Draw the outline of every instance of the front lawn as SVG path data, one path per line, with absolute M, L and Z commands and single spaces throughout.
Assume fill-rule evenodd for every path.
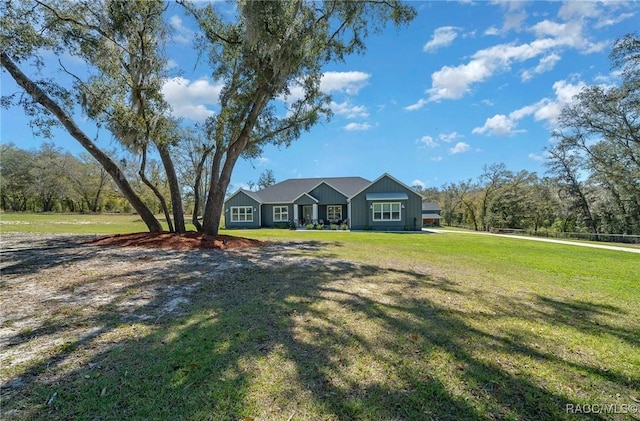
M 108 263 L 79 271 L 73 285 L 51 286 L 65 292 L 73 287 L 79 301 L 85 288 L 103 283 L 119 285 L 110 302 L 101 307 L 62 305 L 48 308 L 41 325 L 24 332 L 15 331 L 2 346 L 29 346 L 29 342 L 50 338 L 51 348 L 25 362 L 8 366 L 4 357 L 0 361 L 2 381 L 12 387 L 3 390 L 2 409 L 6 419 L 115 419 L 272 420 L 576 419 L 575 410 L 601 409 L 587 418 L 636 419 L 640 392 L 640 262 L 637 254 L 480 235 L 448 234 L 387 234 L 371 232 L 294 232 L 283 230 L 233 231 L 224 233 L 272 241 L 275 245 L 247 253 L 211 251 L 184 253 L 156 251 L 137 258 L 140 266 L 105 278 Z M 152 299 L 160 301 L 149 317 L 123 318 L 121 303 L 128 302 L 127 315 L 145 310 L 138 297 L 149 291 L 165 290 L 169 284 L 186 292 L 178 313 L 162 307 L 177 296 L 158 294 Z M 43 275 L 75 270 L 66 266 L 71 249 L 55 255 L 61 263 L 32 270 Z M 4 272 L 3 289 L 27 281 L 23 272 Z M 56 334 L 63 335 L 76 328 L 91 331 L 92 335 L 55 342 Z M 3 334 L 20 324 L 18 320 L 2 320 Z M 127 258 L 116 253 L 114 263 Z M 29 294 L 24 305 L 38 298 Z

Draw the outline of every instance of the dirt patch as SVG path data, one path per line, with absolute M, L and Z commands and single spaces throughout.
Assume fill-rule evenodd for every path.
M 191 307 L 200 301 L 210 299 L 211 286 L 239 271 L 282 267 L 286 265 L 319 265 L 319 260 L 299 254 L 303 251 L 320 245 L 308 242 L 275 243 L 231 236 L 218 236 L 212 239 L 194 231 L 179 235 L 167 233 L 140 233 L 106 236 L 82 235 L 48 235 L 3 233 L 0 237 L 0 379 L 0 400 L 5 402 L 17 398 L 35 381 L 53 385 L 65 373 L 89 363 L 94 356 L 129 334 L 126 329 L 148 332 L 189 312 Z
M 125 234 L 118 234 L 88 241 L 87 244 L 109 246 L 128 247 L 132 246 L 137 247 L 171 249 L 185 250 L 196 249 L 236 249 L 260 247 L 264 246 L 268 243 L 262 241 L 240 237 L 225 235 L 212 236 L 198 232 L 191 231 L 179 234 L 165 232 L 155 233 L 148 232 Z

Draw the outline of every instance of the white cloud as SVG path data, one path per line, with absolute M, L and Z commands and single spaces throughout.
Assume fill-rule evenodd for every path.
M 500 32 L 498 28 L 494 26 L 491 26 L 484 31 L 484 35 L 490 36 L 499 35 Z
M 544 157 L 542 155 L 534 153 L 529 153 L 528 156 L 531 160 L 538 161 L 544 161 Z
M 424 189 L 425 188 L 427 184 L 421 180 L 417 179 L 415 179 L 414 181 L 413 179 L 411 186 L 416 186 L 422 188 L 420 189 Z
M 365 118 L 369 116 L 369 112 L 365 106 L 357 106 L 351 105 L 347 100 L 341 103 L 337 103 L 332 101 L 330 107 L 334 114 L 343 116 L 349 119 L 358 118 Z
M 423 51 L 428 52 L 433 52 L 440 48 L 447 47 L 451 45 L 458 35 L 457 32 L 460 28 L 452 26 L 443 26 L 435 29 L 432 38 L 423 46 Z
M 192 40 L 195 33 L 184 25 L 181 18 L 177 15 L 173 15 L 169 20 L 170 26 L 174 29 L 175 33 L 172 34 L 171 39 L 176 43 L 185 45 L 190 43 Z
M 419 139 L 416 140 L 416 143 L 421 146 L 425 146 L 427 147 L 434 148 L 438 146 L 438 143 L 430 136 L 424 136 Z
M 533 104 L 528 105 L 511 112 L 508 116 L 503 114 L 497 114 L 490 118 L 488 118 L 483 126 L 474 128 L 471 133 L 499 136 L 508 136 L 523 132 L 524 130 L 517 130 L 517 122 L 522 119 L 532 115 L 535 121 L 546 121 L 546 124 L 552 127 L 556 124 L 558 118 L 563 108 L 572 102 L 574 97 L 586 86 L 584 82 L 571 83 L 565 80 L 554 82 L 553 87 L 555 95 L 555 99 L 544 98 Z
M 421 99 L 417 101 L 419 102 L 414 103 L 414 104 L 404 107 L 405 110 L 410 111 L 414 111 L 420 109 L 425 105 L 426 105 L 427 101 L 423 99 Z
M 536 75 L 552 70 L 557 62 L 561 60 L 561 56 L 555 53 L 552 53 L 542 58 L 541 58 L 537 66 L 530 70 L 526 70 L 523 72 L 521 77 L 522 81 L 527 81 L 531 79 Z
M 356 95 L 359 91 L 361 89 L 368 84 L 368 80 L 372 76 L 368 73 L 355 71 L 350 71 L 346 72 L 327 72 L 323 74 L 320 85 L 320 89 L 322 92 L 329 93 L 338 91 L 343 92 L 349 95 Z
M 326 94 L 330 94 L 338 92 L 350 95 L 355 95 L 365 86 L 366 86 L 371 75 L 367 73 L 355 71 L 349 71 L 347 72 L 325 72 L 321 78 L 320 85 L 320 90 Z M 304 97 L 304 90 L 302 86 L 298 85 L 293 85 L 288 87 L 290 92 L 287 96 L 281 96 L 279 99 L 289 104 L 291 104 Z
M 585 54 L 601 51 L 607 46 L 608 41 L 593 42 L 586 32 L 589 27 L 590 19 L 574 19 L 564 22 L 556 22 L 548 19 L 538 22 L 529 29 L 536 39 L 526 43 L 518 43 L 514 42 L 494 45 L 487 48 L 476 51 L 466 63 L 454 66 L 446 65 L 431 74 L 432 83 L 430 88 L 426 91 L 429 101 L 439 101 L 445 99 L 460 99 L 471 91 L 473 85 L 484 82 L 497 73 L 510 71 L 513 64 L 522 63 L 538 58 L 538 65 L 522 73 L 522 80 L 529 80 L 533 75 L 551 70 L 561 58 L 562 50 L 573 49 Z M 520 15 L 514 14 L 509 24 L 515 28 Z M 589 16 L 596 16 L 593 12 L 589 12 Z M 566 12 L 566 17 L 574 14 Z M 420 103 L 410 107 L 417 108 Z
M 203 122 L 207 117 L 213 115 L 213 111 L 208 109 L 205 105 L 217 105 L 222 85 L 218 84 L 214 85 L 205 79 L 200 79 L 193 81 L 180 77 L 176 77 L 166 80 L 162 88 L 162 93 L 165 99 L 172 107 L 172 114 L 177 117 L 182 117 L 199 122 Z
M 466 152 L 470 150 L 470 145 L 464 142 L 459 142 L 448 151 L 452 154 L 457 154 Z
M 515 129 L 516 123 L 514 119 L 502 114 L 498 114 L 487 119 L 483 127 L 475 127 L 472 131 L 473 134 L 483 134 L 499 136 L 508 136 L 520 132 Z
M 372 127 L 370 124 L 366 123 L 350 123 L 346 125 L 342 128 L 348 131 L 364 131 L 368 130 Z
M 431 158 L 431 161 L 438 162 L 442 161 L 443 160 L 442 156 L 435 156 Z
M 443 133 L 438 136 L 439 139 L 447 143 L 450 143 L 460 138 L 464 138 L 464 135 L 462 135 L 454 131 L 455 132 L 447 133 Z

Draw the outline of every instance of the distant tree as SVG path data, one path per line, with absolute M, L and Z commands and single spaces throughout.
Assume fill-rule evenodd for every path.
M 31 169 L 34 165 L 35 158 L 35 153 L 17 148 L 12 142 L 7 144 L 0 144 L 0 206 L 3 210 L 20 211 L 26 211 L 34 189 L 34 178 Z
M 623 223 L 622 231 L 627 233 L 640 232 L 640 137 L 640 48 L 640 40 L 634 35 L 627 35 L 616 42 L 611 56 L 614 66 L 622 70 L 622 82 L 620 86 L 607 87 L 601 86 L 587 86 L 575 97 L 573 102 L 563 109 L 559 118 L 560 129 L 555 133 L 558 144 L 550 149 L 550 169 L 564 184 L 566 190 L 582 211 L 587 225 L 592 232 L 598 232 L 597 214 L 593 213 L 595 201 L 604 197 L 596 191 L 601 188 L 609 192 L 608 206 L 599 208 L 620 216 L 612 219 L 611 215 L 606 216 L 606 221 L 616 219 Z M 585 186 L 580 185 L 588 180 L 597 193 L 588 198 Z
M 273 171 L 269 169 L 267 169 L 261 173 L 258 180 L 257 185 L 259 189 L 264 189 L 277 183 L 276 182 L 276 181 Z
M 164 3 L 159 1 L 133 2 L 110 0 L 87 2 L 56 0 L 47 2 L 24 0 L 19 2 L 3 1 L 0 7 L 0 43 L 2 47 L 0 63 L 27 95 L 3 97 L 3 106 L 20 105 L 33 120 L 33 124 L 43 136 L 51 136 L 51 125 L 61 125 L 97 160 L 110 175 L 120 191 L 138 213 L 151 231 L 161 231 L 162 227 L 149 208 L 134 189 L 122 169 L 79 128 L 74 118 L 74 104 L 82 106 L 89 117 L 108 127 L 115 138 L 135 152 L 143 151 L 153 142 L 165 163 L 171 143 L 163 137 L 171 125 L 163 116 L 164 104 L 159 92 L 162 79 L 160 72 L 164 65 L 158 44 L 162 40 Z M 42 53 L 47 50 L 59 55 L 65 53 L 83 59 L 94 73 L 88 80 L 69 73 L 72 82 L 67 84 L 54 79 L 36 80 L 25 73 L 19 66 L 36 65 L 40 71 L 45 67 Z M 179 191 L 172 183 L 172 188 L 177 194 L 173 201 L 174 210 L 180 206 Z M 169 163 L 165 164 L 171 181 L 175 181 Z M 179 221 L 182 210 L 174 212 Z M 60 63 L 60 70 L 67 72 L 66 68 Z

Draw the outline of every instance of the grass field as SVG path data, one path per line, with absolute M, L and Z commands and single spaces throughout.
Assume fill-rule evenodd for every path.
M 76 338 L 57 352 L 54 366 L 49 357 L 2 372 L 3 360 L 0 356 L 2 379 L 35 378 L 26 392 L 2 402 L 3 407 L 27 418 L 66 419 L 304 420 L 615 419 L 639 419 L 640 389 L 640 259 L 637 254 L 481 235 L 331 232 L 295 232 L 284 230 L 225 231 L 225 233 L 295 246 L 286 250 L 266 249 L 257 258 L 275 263 L 218 272 L 211 270 L 203 282 L 203 268 L 192 264 L 173 264 L 172 272 L 185 286 L 198 282 L 199 287 L 185 313 L 176 318 L 124 323 L 114 309 L 67 309 L 66 323 L 106 330 L 99 339 L 101 346 Z M 168 282 L 163 271 L 139 272 L 140 284 L 149 289 Z M 135 217 L 121 215 L 113 225 L 137 232 Z M 83 233 L 116 232 L 93 223 L 81 224 Z M 101 279 L 99 269 L 85 282 L 121 282 L 117 279 Z M 4 233 L 26 224 L 5 224 L 9 215 L 2 215 Z M 44 332 L 54 335 L 56 323 L 49 323 Z M 228 252 L 225 256 L 231 264 L 241 258 Z M 122 289 L 121 298 L 134 294 L 131 287 Z M 35 333 L 25 332 L 23 340 L 28 342 Z M 49 232 L 50 223 L 43 223 L 43 231 Z

